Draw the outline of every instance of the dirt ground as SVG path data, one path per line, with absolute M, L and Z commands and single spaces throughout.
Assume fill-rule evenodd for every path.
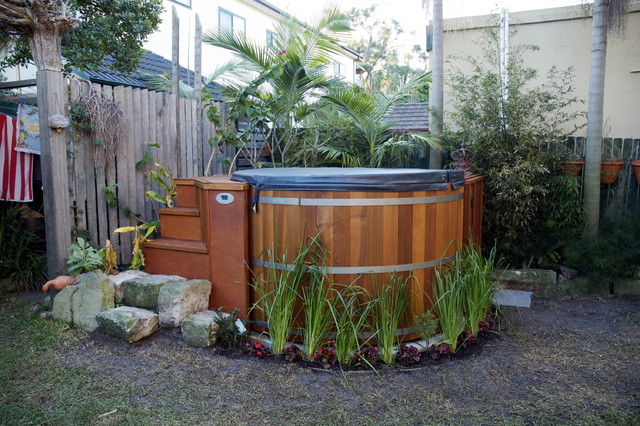
M 507 314 L 517 333 L 503 325 L 503 331 L 469 356 L 448 358 L 415 370 L 382 368 L 377 372 L 336 372 L 260 360 L 243 355 L 223 356 L 210 349 L 197 349 L 186 346 L 181 340 L 179 330 L 163 330 L 139 342 L 128 344 L 95 332 L 62 349 L 66 365 L 86 368 L 88 374 L 118 382 L 130 382 L 136 391 L 129 403 L 162 406 L 173 401 L 174 409 L 183 412 L 187 423 L 213 419 L 217 422 L 266 423 L 363 423 L 367 422 L 412 423 L 605 423 L 640 424 L 640 298 L 621 299 L 588 297 L 573 300 L 560 300 L 556 298 L 534 299 L 531 309 L 508 309 Z

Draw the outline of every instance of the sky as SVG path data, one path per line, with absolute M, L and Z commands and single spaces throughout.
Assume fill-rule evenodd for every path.
M 418 44 L 424 48 L 426 43 L 425 28 L 429 19 L 422 7 L 422 0 L 342 0 L 338 1 L 314 0 L 266 0 L 274 5 L 291 13 L 303 21 L 309 21 L 314 16 L 318 16 L 324 7 L 331 4 L 337 4 L 344 12 L 356 8 L 363 9 L 375 4 L 377 14 L 387 20 L 394 19 L 398 21 L 404 30 L 404 34 L 399 38 L 399 45 L 410 49 L 413 45 Z M 459 17 L 490 14 L 495 12 L 499 12 L 501 8 L 507 8 L 511 12 L 536 9 L 541 9 L 581 4 L 582 0 L 443 0 L 443 11 L 444 19 Z

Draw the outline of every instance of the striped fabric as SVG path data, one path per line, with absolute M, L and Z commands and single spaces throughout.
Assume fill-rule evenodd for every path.
M 17 119 L 0 113 L 0 200 L 23 202 L 28 202 L 33 201 L 32 179 L 33 165 L 33 154 L 24 153 L 15 151 L 17 139 L 16 131 Z

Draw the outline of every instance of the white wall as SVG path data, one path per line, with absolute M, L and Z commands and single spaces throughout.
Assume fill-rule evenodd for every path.
M 537 69 L 539 74 L 539 82 L 542 82 L 547 71 L 554 65 L 561 70 L 573 65 L 575 74 L 573 82 L 575 96 L 586 103 L 579 108 L 586 112 L 587 106 L 592 19 L 580 6 L 511 13 L 510 24 L 518 31 L 510 40 L 510 46 L 521 44 L 532 44 L 540 47 L 540 51 L 527 53 L 524 58 L 525 65 Z M 615 39 L 610 37 L 607 50 L 604 111 L 605 121 L 605 137 L 628 138 L 640 138 L 640 109 L 637 104 L 640 97 L 640 4 L 631 5 L 624 39 Z M 444 54 L 453 64 L 458 65 L 464 70 L 464 62 L 451 59 L 451 55 L 464 56 L 472 55 L 480 51 L 474 41 L 480 37 L 481 28 L 487 25 L 490 19 L 487 15 L 477 17 L 445 20 Z M 586 128 L 576 135 L 584 136 Z M 448 100 L 445 93 L 445 105 Z

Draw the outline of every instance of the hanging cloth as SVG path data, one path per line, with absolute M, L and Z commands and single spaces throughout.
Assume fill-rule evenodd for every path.
M 17 119 L 0 113 L 0 200 L 23 202 L 28 202 L 33 201 L 32 176 L 33 170 L 33 155 L 28 153 L 20 152 L 16 151 L 17 139 Z
M 16 147 L 16 151 L 40 155 L 40 142 L 39 117 L 37 108 L 27 105 L 26 106 L 23 101 L 18 107 L 17 112 L 17 119 L 18 123 L 17 132 L 18 138 Z

